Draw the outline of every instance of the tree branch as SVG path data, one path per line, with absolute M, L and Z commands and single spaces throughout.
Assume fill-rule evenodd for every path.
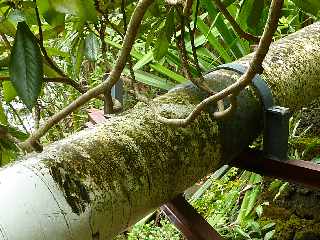
M 169 124 L 175 126 L 185 126 L 191 123 L 204 109 L 208 105 L 223 99 L 230 96 L 231 102 L 231 106 L 225 111 L 230 112 L 234 106 L 232 106 L 236 96 L 238 95 L 240 91 L 250 84 L 254 76 L 258 73 L 262 73 L 263 69 L 262 67 L 262 63 L 269 49 L 272 39 L 273 35 L 277 28 L 277 24 L 280 16 L 281 10 L 283 4 L 283 0 L 272 0 L 267 23 L 264 30 L 263 34 L 257 49 L 247 71 L 240 77 L 238 81 L 219 92 L 205 99 L 195 107 L 195 109 L 191 112 L 187 118 L 183 119 L 168 119 L 161 116 L 157 115 L 158 120 L 164 123 Z M 219 112 L 214 114 L 213 118 L 214 117 L 218 119 L 225 116 L 223 114 L 219 114 Z
M 111 89 L 116 82 L 118 81 L 122 71 L 126 63 L 127 58 L 130 53 L 138 31 L 138 27 L 140 26 L 142 19 L 145 13 L 148 8 L 153 2 L 153 0 L 140 0 L 137 5 L 133 13 L 128 26 L 128 30 L 125 36 L 121 52 L 117 60 L 114 68 L 111 72 L 107 80 L 90 90 L 85 93 L 59 112 L 50 117 L 38 130 L 31 134 L 27 140 L 21 144 L 21 147 L 27 151 L 32 151 L 32 150 L 39 139 L 53 126 L 69 114 L 74 111 L 81 106 L 86 103 L 91 99 L 105 92 L 105 91 L 109 91 L 111 97 Z M 111 101 L 112 103 L 112 96 Z M 113 105 L 112 108 L 113 111 Z
M 180 6 L 176 6 L 176 10 L 180 18 L 180 35 L 178 39 L 177 40 L 177 46 L 178 50 L 182 63 L 182 69 L 184 74 L 188 79 L 189 81 L 194 82 L 193 79 L 193 77 L 189 68 L 189 60 L 187 52 L 185 45 L 184 34 L 185 36 L 185 19 L 184 15 L 181 14 Z
M 66 84 L 71 86 L 81 93 L 83 94 L 87 91 L 77 83 L 71 79 L 67 77 L 45 77 L 42 79 L 46 82 L 50 82 L 61 83 Z M 10 81 L 10 77 L 8 76 L 0 76 L 0 82 L 3 81 Z
M 190 10 L 192 10 L 193 0 L 185 0 L 185 2 L 183 10 L 183 15 L 187 17 L 191 14 L 192 11 Z
M 36 0 L 32 0 L 35 4 L 35 10 L 36 16 L 39 32 L 39 37 L 38 41 L 40 48 L 45 60 L 51 68 L 61 76 L 63 77 L 61 78 L 52 78 L 55 79 L 60 79 L 60 80 L 64 79 L 65 83 L 72 86 L 81 93 L 85 93 L 87 91 L 76 82 L 67 76 L 54 62 L 49 56 L 44 46 L 43 38 L 42 25 Z
M 153 2 L 153 0 L 140 0 L 138 3 L 130 20 L 127 31 L 125 35 L 122 47 L 122 51 L 120 52 L 120 56 L 118 57 L 117 62 L 114 68 L 111 72 L 109 77 L 106 83 L 106 92 L 105 97 L 106 101 L 106 105 L 105 109 L 107 113 L 114 113 L 113 107 L 111 93 L 112 88 L 118 80 L 126 63 L 128 55 L 129 55 L 131 50 L 137 33 L 143 17 L 147 9 Z
M 259 42 L 259 37 L 257 37 L 247 32 L 243 31 L 239 25 L 235 20 L 221 1 L 222 0 L 213 0 L 214 2 L 214 3 L 219 10 L 229 22 L 232 27 L 240 37 L 246 40 L 257 42 Z

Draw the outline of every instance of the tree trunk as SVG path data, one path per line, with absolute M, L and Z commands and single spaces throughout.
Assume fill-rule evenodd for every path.
M 0 171 L 0 239 L 18 240 L 27 239 L 66 240 L 109 239 L 135 222 L 152 210 L 171 199 L 203 177 L 229 161 L 241 152 L 262 130 L 262 108 L 254 88 L 247 88 L 238 96 L 239 106 L 236 113 L 230 118 L 219 122 L 211 120 L 209 113 L 204 113 L 190 126 L 183 128 L 173 128 L 157 122 L 152 111 L 144 104 L 140 103 L 132 110 L 110 119 L 103 124 L 91 129 L 87 129 L 49 146 L 40 154 L 28 155 L 21 161 L 8 166 Z M 263 65 L 265 70 L 263 76 L 271 89 L 276 103 L 296 110 L 320 94 L 320 23 L 316 23 L 274 44 L 271 49 Z M 184 118 L 201 99 L 201 93 L 189 84 L 178 88 L 154 100 L 156 108 L 166 117 Z M 219 70 L 206 75 L 206 79 L 215 90 L 220 90 L 235 81 L 239 75 L 227 70 Z M 251 55 L 237 62 L 248 65 Z

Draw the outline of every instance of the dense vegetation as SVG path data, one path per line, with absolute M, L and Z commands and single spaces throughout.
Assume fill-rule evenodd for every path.
M 0 1 L 0 34 L 1 38 L 0 77 L 2 83 L 0 112 L 1 136 L 0 140 L 1 156 L 1 165 L 11 162 L 24 153 L 19 144 L 24 140 L 51 116 L 59 111 L 83 93 L 104 81 L 113 68 L 120 52 L 128 24 L 137 3 L 129 0 L 115 1 L 55 1 L 47 0 L 19 1 Z M 254 50 L 265 27 L 271 0 L 226 0 L 222 2 L 239 27 L 234 26 L 225 16 L 216 1 L 208 0 L 191 1 L 190 15 L 183 16 L 184 9 L 171 5 L 166 1 L 156 0 L 146 12 L 136 40 L 121 77 L 125 87 L 125 96 L 124 109 L 130 108 L 136 101 L 137 91 L 150 98 L 165 92 L 177 84 L 186 82 L 219 65 L 243 57 Z M 235 169 L 231 169 L 218 180 L 213 181 L 214 177 L 210 177 L 207 182 L 210 186 L 206 192 L 200 187 L 201 195 L 192 199 L 193 204 L 226 239 L 270 239 L 278 230 L 275 226 L 278 222 L 265 217 L 263 213 L 282 192 L 288 188 L 288 184 L 278 181 L 265 181 L 259 175 Z M 274 39 L 279 39 L 308 25 L 319 19 L 320 3 L 316 0 L 285 0 Z M 93 107 L 103 109 L 104 104 L 102 96 L 97 96 L 95 100 L 85 104 L 51 128 L 42 140 L 43 143 L 55 141 L 83 128 L 87 119 L 86 110 Z M 134 227 L 128 234 L 128 239 L 181 239 L 179 234 L 158 212 Z M 320 144 L 319 139 L 307 134 L 308 123 L 299 124 L 300 115 L 292 118 L 291 137 L 291 152 L 292 158 L 306 157 L 318 162 L 319 158 L 315 150 Z M 266 196 L 260 193 L 265 193 L 269 190 L 270 194 Z M 255 146 L 261 146 L 258 141 Z

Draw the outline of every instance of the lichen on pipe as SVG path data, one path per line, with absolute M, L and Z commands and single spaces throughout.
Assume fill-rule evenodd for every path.
M 137 221 L 146 214 L 174 197 L 203 177 L 229 161 L 246 148 L 262 130 L 262 111 L 256 92 L 251 88 L 246 88 L 238 97 L 239 107 L 231 118 L 220 121 L 213 121 L 210 117 L 210 109 L 189 126 L 184 128 L 171 127 L 156 121 L 153 111 L 146 105 L 141 103 L 131 110 L 108 120 L 103 124 L 82 131 L 46 147 L 42 153 L 29 155 L 20 161 L 7 166 L 0 171 L 0 239 L 19 240 L 66 240 L 109 239 Z M 277 103 L 293 109 L 297 106 L 301 106 L 320 95 L 320 24 L 317 23 L 284 39 L 273 45 L 263 65 L 265 70 L 263 76 L 270 87 Z M 191 85 L 185 85 L 155 99 L 153 104 L 163 116 L 180 118 L 185 117 L 199 101 L 203 99 L 202 93 Z M 206 75 L 207 81 L 216 92 L 238 80 L 238 74 L 228 70 L 219 70 Z M 238 61 L 247 65 L 250 56 Z M 300 92 L 305 93 L 310 91 L 310 95 L 296 96 Z

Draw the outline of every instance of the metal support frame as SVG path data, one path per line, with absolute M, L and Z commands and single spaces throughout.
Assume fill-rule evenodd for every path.
M 239 155 L 236 159 L 230 163 L 233 166 L 251 171 L 266 176 L 283 179 L 284 180 L 304 185 L 313 188 L 320 189 L 320 165 L 309 161 L 297 160 L 279 160 L 265 157 L 264 152 L 251 149 L 248 150 Z
M 176 198 L 165 204 L 161 206 L 161 209 L 171 221 L 183 234 L 188 240 L 219 240 L 223 239 L 220 236 L 204 218 L 194 209 L 182 195 L 178 195 Z

